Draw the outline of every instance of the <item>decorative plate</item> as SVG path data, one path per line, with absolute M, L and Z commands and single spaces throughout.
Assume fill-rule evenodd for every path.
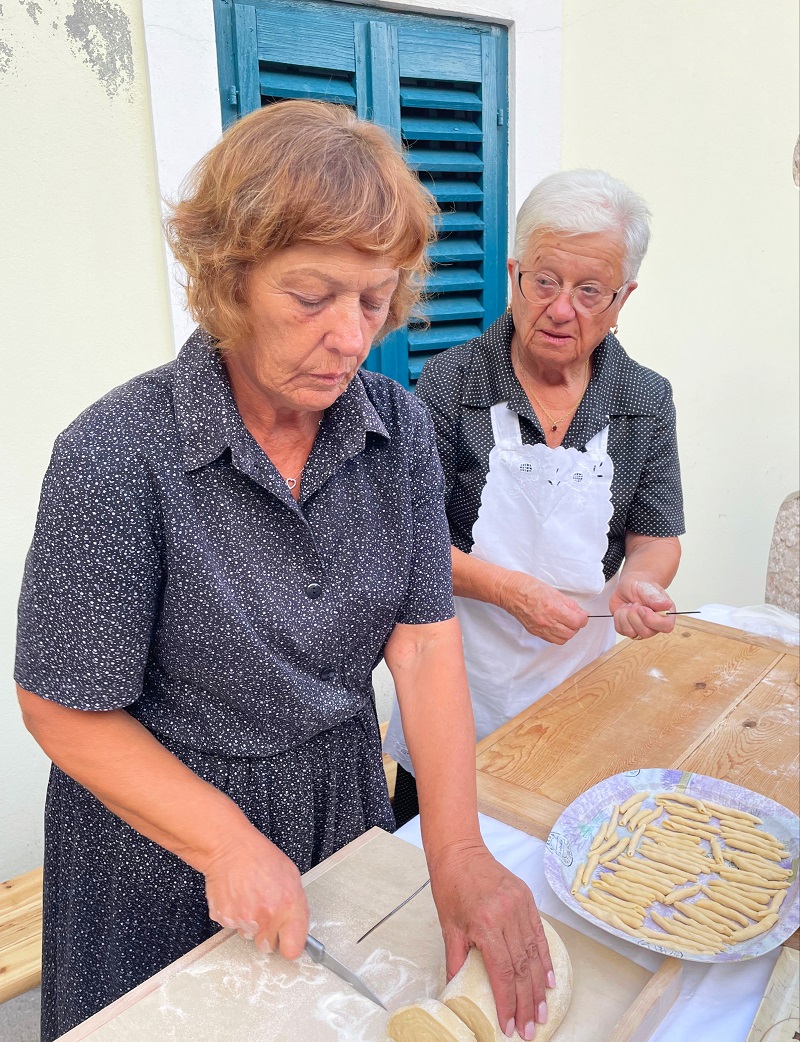
M 785 807 L 762 795 L 731 783 L 703 775 L 667 769 L 644 769 L 625 772 L 608 778 L 587 790 L 567 807 L 556 822 L 547 840 L 544 864 L 546 877 L 555 894 L 576 913 L 611 934 L 652 950 L 698 962 L 731 962 L 757 957 L 780 945 L 800 927 L 800 818 Z M 636 938 L 596 918 L 573 897 L 570 891 L 577 866 L 587 860 L 587 851 L 601 823 L 609 820 L 614 807 L 640 791 L 649 791 L 653 794 L 674 791 L 754 814 L 764 820 L 758 829 L 772 834 L 782 842 L 790 857 L 782 862 L 780 867 L 791 870 L 790 885 L 778 912 L 779 920 L 765 933 L 733 945 L 720 954 L 679 953 L 660 947 L 655 939 Z M 655 807 L 652 795 L 643 802 L 642 807 Z M 623 826 L 617 828 L 620 838 L 631 835 Z M 644 925 L 659 928 L 647 914 Z M 700 875 L 701 882 L 708 878 Z

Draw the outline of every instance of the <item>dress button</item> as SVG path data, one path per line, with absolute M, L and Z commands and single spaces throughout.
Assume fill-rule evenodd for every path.
M 311 599 L 317 599 L 323 594 L 323 587 L 318 583 L 311 583 L 306 586 L 305 591 L 306 595 Z

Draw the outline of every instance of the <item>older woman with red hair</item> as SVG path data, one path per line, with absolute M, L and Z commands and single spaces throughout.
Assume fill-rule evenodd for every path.
M 200 324 L 174 362 L 130 381 L 89 408 L 58 438 L 46 479 L 21 595 L 16 676 L 25 723 L 53 762 L 46 809 L 42 1040 L 54 1039 L 209 936 L 223 923 L 292 959 L 303 950 L 310 918 L 299 875 L 372 826 L 394 827 L 383 771 L 370 673 L 382 654 L 393 672 L 419 784 L 423 837 L 451 975 L 473 944 L 483 950 L 504 1031 L 530 1038 L 543 1015 L 550 959 L 532 894 L 490 856 L 478 833 L 473 728 L 458 625 L 453 616 L 449 541 L 434 433 L 425 407 L 386 377 L 358 370 L 376 338 L 406 322 L 420 285 L 435 207 L 387 134 L 341 107 L 289 101 L 254 113 L 233 126 L 200 165 L 167 226 L 174 251 L 187 272 L 189 309 Z

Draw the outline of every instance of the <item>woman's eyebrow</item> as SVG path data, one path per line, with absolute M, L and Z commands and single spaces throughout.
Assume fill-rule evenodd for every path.
M 312 268 L 303 267 L 295 269 L 287 274 L 287 276 L 308 276 L 317 278 L 333 289 L 348 289 L 347 284 L 335 278 L 328 273 Z M 372 290 L 380 290 L 391 284 L 396 284 L 398 276 L 394 274 L 378 283 L 372 284 L 364 288 Z

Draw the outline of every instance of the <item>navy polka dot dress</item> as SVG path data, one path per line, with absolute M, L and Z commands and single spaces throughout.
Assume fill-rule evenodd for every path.
M 305 871 L 372 826 L 394 827 L 382 767 L 371 676 L 395 623 L 429 624 L 452 616 L 449 539 L 443 504 L 443 480 L 429 417 L 423 405 L 385 377 L 362 371 L 327 412 L 303 473 L 299 502 L 241 422 L 221 359 L 206 334 L 198 329 L 173 363 L 135 379 L 92 406 L 58 438 L 46 478 L 20 599 L 16 678 L 21 687 L 68 707 L 86 710 L 126 709 L 188 767 L 232 798 L 254 824 Z M 53 766 L 46 804 L 42 1041 L 50 1042 L 218 930 L 208 917 L 202 875 L 121 821 L 84 788 Z

